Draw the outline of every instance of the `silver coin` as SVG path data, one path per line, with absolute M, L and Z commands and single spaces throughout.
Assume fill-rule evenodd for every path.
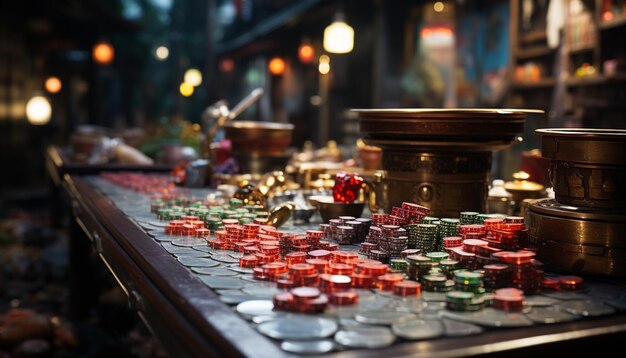
M 215 267 L 219 265 L 219 263 L 208 258 L 194 257 L 179 257 L 177 260 L 182 264 L 188 267 Z
M 350 329 L 356 327 L 367 327 L 367 325 L 362 324 L 358 322 L 352 318 L 339 318 L 338 320 L 341 327 L 346 329 Z
M 220 295 L 225 295 L 229 294 L 236 295 L 241 295 L 245 293 L 239 289 L 218 289 L 214 290 L 214 292 Z
M 227 269 L 238 273 L 247 274 L 251 274 L 254 272 L 253 269 L 249 268 L 241 267 L 237 264 L 233 264 L 232 266 L 226 267 Z
M 267 316 L 263 315 L 259 316 L 255 316 L 251 319 L 253 323 L 258 324 L 272 320 L 273 320 L 281 316 L 277 311 L 276 314 L 271 316 Z
M 334 337 L 335 341 L 336 342 L 343 346 L 354 348 L 365 348 L 372 349 L 388 347 L 394 343 L 396 337 L 391 332 L 387 327 L 374 327 L 370 326 L 368 327 L 364 327 L 352 328 L 348 330 L 342 330 L 337 332 Z
M 191 267 L 192 271 L 196 273 L 201 275 L 222 276 L 233 276 L 233 277 L 238 275 L 239 274 L 235 272 L 227 269 L 223 267 Z
M 258 299 L 260 299 L 249 295 L 243 294 L 235 295 L 237 294 L 226 294 L 224 295 L 220 295 L 219 300 L 227 304 L 234 305 L 240 304 L 240 303 L 252 300 Z
M 245 294 L 256 296 L 262 299 L 272 299 L 274 295 L 278 293 L 284 291 L 274 287 L 264 287 L 253 285 L 247 285 L 241 289 Z
M 555 307 L 533 307 L 533 309 L 528 313 L 526 315 L 529 319 L 536 323 L 547 324 L 552 324 L 572 321 L 580 318 L 563 310 L 559 309 Z
M 147 223 L 154 227 L 160 228 L 164 228 L 170 224 L 166 221 L 165 221 L 152 220 Z
M 180 258 L 208 258 L 211 256 L 206 253 L 201 252 L 193 250 L 192 251 L 181 253 L 175 253 L 174 255 L 177 259 Z
M 195 250 L 210 254 L 211 255 L 215 254 L 215 251 L 206 243 L 203 244 L 194 246 L 191 247 Z
M 391 328 L 393 333 L 397 336 L 409 340 L 422 340 L 436 338 L 442 336 L 444 332 L 444 328 L 442 324 L 439 320 L 427 320 L 419 319 L 411 321 L 395 324 L 393 324 Z
M 390 325 L 400 323 L 417 319 L 419 317 L 413 313 L 393 311 L 368 311 L 366 312 L 361 312 L 355 315 L 355 320 L 361 323 L 369 324 L 382 325 Z
M 474 335 L 482 333 L 483 329 L 479 326 L 473 324 L 461 322 L 456 321 L 445 318 L 441 320 L 444 327 L 444 331 L 446 336 L 455 337 Z
M 234 252 L 230 252 L 232 253 L 228 253 L 229 256 L 238 260 L 239 259 L 244 256 L 244 253 Z
M 244 274 L 240 276 L 240 279 L 251 282 L 263 282 L 253 278 L 255 277 L 251 274 Z
M 244 287 L 244 282 L 238 278 L 226 277 L 214 276 L 200 275 L 199 277 L 201 281 L 211 288 L 214 289 L 238 289 Z
M 274 306 L 271 300 L 250 300 L 241 303 L 236 306 L 236 311 L 246 318 L 251 318 L 255 316 L 271 316 L 277 314 L 273 310 Z
M 482 326 L 491 327 L 523 327 L 530 326 L 534 323 L 520 313 L 507 312 L 491 308 L 485 308 L 481 310 L 472 312 L 461 312 L 445 310 L 441 311 L 440 315 L 447 318 L 458 321 L 477 324 Z
M 322 354 L 330 352 L 334 349 L 334 342 L 327 340 L 320 340 L 316 341 L 283 341 L 281 344 L 281 349 L 288 352 L 292 353 L 301 354 Z
M 168 252 L 172 254 L 176 254 L 187 253 L 193 252 L 193 249 L 186 247 L 175 246 L 171 244 L 173 243 L 167 242 L 160 242 L 161 246 Z
M 156 241 L 163 242 L 170 242 L 172 241 L 174 237 L 169 235 L 161 234 L 156 234 L 153 236 Z
M 172 239 L 171 243 L 176 246 L 189 247 L 196 246 L 204 244 L 206 244 L 206 240 L 200 238 L 184 237 L 178 237 L 180 238 Z
M 267 336 L 275 339 L 290 340 L 311 340 L 329 337 L 337 331 L 338 327 L 336 321 L 330 319 L 314 317 L 294 317 L 282 318 L 283 317 L 261 323 L 257 326 L 257 330 L 261 333 Z M 248 303 L 244 302 L 242 305 Z
M 238 263 L 239 261 L 239 259 L 234 258 L 229 255 L 220 254 L 216 254 L 211 257 L 213 260 L 225 263 Z
M 580 316 L 587 316 L 594 317 L 598 316 L 609 315 L 615 313 L 615 309 L 601 302 L 597 302 L 588 300 L 580 301 L 566 301 L 560 303 L 554 306 L 565 311 L 569 313 Z

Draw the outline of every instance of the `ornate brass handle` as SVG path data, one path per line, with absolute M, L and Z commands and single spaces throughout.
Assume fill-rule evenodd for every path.
M 373 183 L 367 180 L 364 180 L 363 184 L 363 188 L 366 193 L 368 197 L 368 207 L 371 213 L 377 213 L 381 208 L 383 204 L 378 202 L 378 196 L 376 190 L 377 186 L 382 184 L 384 176 L 384 171 L 375 171 Z

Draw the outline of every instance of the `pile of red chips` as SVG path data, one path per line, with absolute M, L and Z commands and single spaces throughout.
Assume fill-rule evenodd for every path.
M 210 230 L 205 228 L 204 222 L 196 216 L 186 216 L 179 220 L 171 220 L 168 224 L 164 229 L 164 232 L 169 235 L 176 236 L 184 236 L 191 237 L 208 238 L 211 234 Z

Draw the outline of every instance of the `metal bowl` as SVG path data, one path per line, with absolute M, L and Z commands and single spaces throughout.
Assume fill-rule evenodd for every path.
M 324 222 L 326 223 L 331 219 L 337 218 L 341 216 L 347 216 L 360 217 L 364 209 L 365 203 L 361 202 L 348 203 L 334 202 L 333 196 L 309 196 L 309 201 L 313 206 L 317 207 Z
M 286 123 L 263 122 L 247 121 L 233 121 L 224 125 L 225 134 L 227 138 L 231 140 L 233 153 L 243 155 L 279 156 L 284 154 L 287 148 L 291 142 L 294 125 Z
M 308 207 L 306 208 L 297 208 L 293 211 L 292 216 L 293 219 L 296 224 L 308 223 L 311 218 L 317 210 L 317 208 L 313 207 Z

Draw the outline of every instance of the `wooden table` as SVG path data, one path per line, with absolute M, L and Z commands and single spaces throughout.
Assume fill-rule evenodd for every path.
M 219 301 L 218 296 L 149 236 L 85 179 L 74 175 L 66 176 L 64 185 L 71 198 L 76 227 L 83 231 L 89 239 L 92 249 L 106 266 L 126 293 L 133 308 L 173 357 L 192 356 L 196 357 L 223 356 L 283 357 L 288 355 L 269 339 L 259 333 L 230 307 Z M 385 350 L 351 350 L 330 354 L 342 357 L 389 357 L 495 355 L 545 354 L 589 350 L 595 347 L 622 349 L 622 339 L 626 337 L 626 315 L 618 314 L 604 318 L 588 319 L 553 325 L 534 326 L 528 328 L 490 331 L 476 336 L 438 339 L 426 341 L 396 344 Z M 71 267 L 75 271 L 81 267 Z

